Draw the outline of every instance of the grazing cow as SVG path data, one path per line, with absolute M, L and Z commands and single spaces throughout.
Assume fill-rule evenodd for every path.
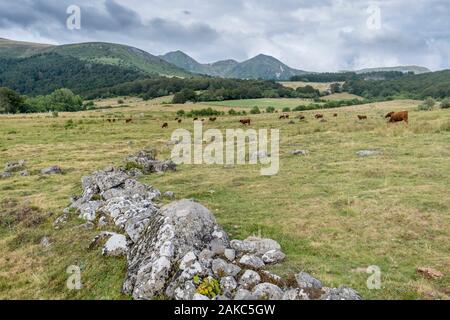
M 339 114 L 335 113 L 334 112 L 333 117 L 338 117 L 338 115 Z
M 198 119 L 199 118 L 194 118 L 193 121 L 197 121 Z
M 316 114 L 315 117 L 317 119 L 322 119 L 325 117 L 321 114 Z
M 251 119 L 242 119 L 241 118 L 240 123 L 244 125 L 249 125 L 250 127 L 251 123 Z
M 112 119 L 112 122 L 115 123 L 116 121 L 116 119 Z
M 209 121 L 213 122 L 217 120 L 217 117 L 211 117 L 210 116 Z
M 178 116 L 176 119 L 175 117 L 175 121 L 178 121 L 179 120 Z
M 132 122 L 133 120 L 130 118 L 125 120 L 126 124 L 128 124 Z
M 307 119 L 306 118 L 306 117 L 302 115 L 298 117 L 298 119 L 303 120 Z
M 288 114 L 284 114 L 280 116 L 279 119 L 289 119 L 289 115 Z
M 200 120 L 203 122 L 206 120 L 204 118 Z
M 162 126 L 163 130 L 165 128 L 168 128 L 168 123 L 164 123 Z
M 396 113 L 394 112 L 389 112 L 385 117 L 385 118 L 389 118 L 394 114 Z
M 400 111 L 402 112 L 397 112 L 391 113 L 389 117 L 390 117 L 389 122 L 391 123 L 405 121 L 407 124 L 408 122 L 408 111 Z
M 107 119 L 107 122 L 111 123 L 112 120 L 111 119 Z
M 363 115 L 359 115 L 357 116 L 359 120 L 366 120 L 369 118 L 367 116 Z

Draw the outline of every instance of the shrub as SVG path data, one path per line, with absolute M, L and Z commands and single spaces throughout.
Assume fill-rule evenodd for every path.
M 185 111 L 183 110 L 178 110 L 176 114 L 178 115 L 176 116 L 183 117 L 185 115 Z
M 261 112 L 258 106 L 254 106 L 250 111 L 251 114 L 260 114 Z
M 418 109 L 421 111 L 428 111 L 432 110 L 435 105 L 436 105 L 436 101 L 433 98 L 429 97 L 420 105 L 419 105 Z
M 282 112 L 289 112 L 292 110 L 288 107 L 284 107 L 282 110 Z
M 274 113 L 275 112 L 275 108 L 271 106 L 269 106 L 266 108 L 266 112 L 269 113 Z
M 200 284 L 197 289 L 197 293 L 201 294 L 210 298 L 214 298 L 219 295 L 220 295 L 221 291 L 219 281 L 211 277 L 206 278 L 202 281 L 197 277 L 193 279 L 195 284 L 200 283 Z
M 125 102 L 121 99 L 120 99 L 116 102 L 119 104 L 123 104 Z
M 446 109 L 450 108 L 450 98 L 446 98 L 444 99 L 443 99 L 440 105 L 442 109 Z
M 238 114 L 234 109 L 230 109 L 228 112 L 228 114 L 233 116 Z

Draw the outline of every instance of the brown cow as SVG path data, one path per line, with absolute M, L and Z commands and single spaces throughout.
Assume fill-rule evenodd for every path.
M 217 117 L 211 117 L 210 116 L 209 121 L 213 122 L 217 120 Z
M 111 119 L 107 119 L 107 122 L 111 123 L 113 121 Z
M 316 114 L 315 117 L 317 119 L 322 119 L 325 117 L 321 114 Z
M 168 128 L 168 123 L 164 123 L 162 126 L 162 128 Z
M 289 119 L 289 115 L 287 114 L 281 114 L 283 115 L 279 116 L 279 119 Z
M 334 112 L 333 117 L 338 117 L 338 115 L 339 114 L 335 113 Z
M 367 116 L 363 115 L 359 115 L 357 116 L 359 120 L 366 120 L 369 118 Z
M 132 123 L 133 120 L 130 118 L 125 120 L 126 124 Z
M 178 119 L 178 123 L 182 123 L 182 119 Z
M 251 119 L 242 119 L 241 118 L 240 123 L 244 125 L 249 125 L 250 127 L 251 123 Z
M 386 118 L 390 118 L 395 112 L 390 112 L 384 117 Z
M 301 120 L 305 120 L 306 118 L 306 117 L 302 115 L 297 117 L 299 118 L 297 119 Z
M 199 118 L 194 118 L 193 121 L 197 121 L 198 119 Z
M 391 113 L 389 117 L 390 117 L 389 122 L 391 123 L 405 121 L 407 124 L 408 122 L 408 111 L 400 111 L 402 112 L 397 112 Z

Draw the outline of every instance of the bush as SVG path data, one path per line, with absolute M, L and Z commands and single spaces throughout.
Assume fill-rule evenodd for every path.
M 250 111 L 251 114 L 260 114 L 261 112 L 258 106 L 254 106 Z
M 5 87 L 1 87 L 0 90 L 0 113 L 12 113 L 25 112 L 24 109 L 25 105 L 24 102 L 24 98 L 18 93 L 13 90 L 10 89 Z
M 269 106 L 266 108 L 266 112 L 269 113 L 274 113 L 275 112 L 275 108 L 271 106 Z
M 420 105 L 419 105 L 418 109 L 421 111 L 428 111 L 432 110 L 435 105 L 436 105 L 436 101 L 433 98 L 429 97 Z
M 233 116 L 238 114 L 234 109 L 230 109 L 228 112 L 228 114 Z
M 282 112 L 289 112 L 292 110 L 288 107 L 284 107 L 282 110 Z
M 178 115 L 176 116 L 183 117 L 185 115 L 185 111 L 183 110 L 178 110 L 176 114 Z
M 120 99 L 116 102 L 119 104 L 123 104 L 125 102 L 121 99 Z
M 442 101 L 440 105 L 442 109 L 446 109 L 450 108 L 450 98 L 446 98 L 443 100 Z

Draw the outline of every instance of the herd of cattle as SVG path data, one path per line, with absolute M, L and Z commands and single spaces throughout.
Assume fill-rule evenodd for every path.
M 404 121 L 404 122 L 408 123 L 408 111 L 403 111 L 399 112 L 390 112 L 385 116 L 386 120 L 388 117 L 390 123 L 396 122 L 400 122 Z M 243 125 L 251 125 L 251 118 L 239 119 L 239 122 Z M 325 116 L 319 113 L 314 115 L 314 119 L 319 119 L 323 122 L 325 122 Z M 369 116 L 363 115 L 357 115 L 357 119 L 361 121 L 363 120 L 367 120 Z M 290 119 L 290 114 L 283 114 L 279 116 L 279 119 Z M 296 119 L 302 120 L 306 120 L 306 115 L 297 115 Z M 133 118 L 128 118 L 124 120 L 127 125 L 133 122 Z M 162 128 L 169 128 L 169 124 L 170 123 L 166 122 L 162 124 Z M 206 119 L 193 118 L 193 121 L 201 121 L 205 123 Z M 208 120 L 211 122 L 215 122 L 217 119 L 217 117 L 210 117 Z M 175 122 L 182 123 L 183 119 L 176 117 Z M 116 122 L 116 119 L 107 119 L 108 122 Z M 338 113 L 334 113 L 332 117 L 338 117 Z
M 390 112 L 385 116 L 386 120 L 388 117 L 390 123 L 396 122 L 400 122 L 404 121 L 404 122 L 408 123 L 408 111 L 403 111 L 399 112 Z M 239 119 L 239 122 L 243 125 L 251 125 L 251 118 Z M 363 120 L 367 120 L 369 116 L 363 115 L 357 115 L 358 120 L 362 121 Z M 320 119 L 323 121 L 325 121 L 323 114 L 314 114 L 315 119 Z M 291 115 L 287 114 L 283 114 L 279 116 L 279 119 L 289 119 Z M 306 120 L 306 117 L 304 115 L 300 115 L 295 118 L 301 120 Z M 210 117 L 208 121 L 213 122 L 217 120 L 217 117 Z M 204 122 L 206 119 L 193 118 L 193 121 L 200 121 Z M 162 128 L 168 128 L 169 124 L 166 122 L 162 124 Z M 178 118 L 174 118 L 178 123 L 182 123 L 182 119 Z M 338 113 L 334 113 L 332 117 L 338 117 Z

